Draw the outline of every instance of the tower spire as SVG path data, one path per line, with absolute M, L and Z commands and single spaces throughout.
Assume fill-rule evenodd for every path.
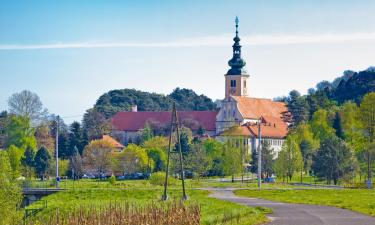
M 243 68 L 246 64 L 245 59 L 244 61 L 241 57 L 241 50 L 240 39 L 238 34 L 238 30 L 239 20 L 237 16 L 236 15 L 235 22 L 235 28 L 236 26 L 235 36 L 233 39 L 234 43 L 232 47 L 233 49 L 233 58 L 228 61 L 228 65 L 232 68 L 228 70 L 227 75 L 238 75 L 247 74 L 245 70 Z

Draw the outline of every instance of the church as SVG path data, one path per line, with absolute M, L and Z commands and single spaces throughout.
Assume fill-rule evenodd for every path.
M 244 148 L 249 155 L 254 151 L 258 145 L 257 141 L 260 134 L 262 141 L 267 142 L 277 155 L 280 150 L 288 131 L 288 127 L 291 117 L 286 107 L 285 103 L 272 101 L 271 99 L 259 98 L 254 98 L 249 96 L 249 92 L 247 88 L 250 76 L 244 68 L 246 64 L 245 60 L 241 56 L 241 50 L 240 39 L 238 29 L 238 17 L 235 21 L 236 29 L 233 47 L 233 55 L 228 64 L 230 68 L 225 75 L 225 97 L 221 102 L 220 107 L 218 111 L 178 111 L 179 119 L 182 124 L 188 123 L 191 130 L 195 134 L 200 130 L 205 130 L 205 135 L 221 141 L 228 141 L 237 147 Z M 111 120 L 113 127 L 112 134 L 116 136 L 125 145 L 137 138 L 146 124 L 168 124 L 171 116 L 171 112 L 138 112 L 135 105 L 130 112 L 119 112 L 113 116 Z

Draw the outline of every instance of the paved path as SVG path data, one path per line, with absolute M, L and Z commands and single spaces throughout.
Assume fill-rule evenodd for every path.
M 343 209 L 333 207 L 313 205 L 281 203 L 272 201 L 253 198 L 239 197 L 234 195 L 231 189 L 208 189 L 212 192 L 211 197 L 233 202 L 249 206 L 261 206 L 273 209 L 273 213 L 268 216 L 271 222 L 268 225 L 375 225 L 375 218 Z

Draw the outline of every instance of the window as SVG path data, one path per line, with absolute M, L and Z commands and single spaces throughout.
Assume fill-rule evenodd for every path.
M 243 84 L 244 88 L 246 88 L 246 79 Z
M 230 83 L 231 88 L 232 87 L 236 87 L 236 80 L 231 80 Z

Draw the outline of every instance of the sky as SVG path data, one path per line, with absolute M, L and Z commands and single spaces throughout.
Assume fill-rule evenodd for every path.
M 230 1 L 220 0 L 190 1 L 174 0 L 145 1 L 81 0 L 64 1 L 0 0 L 0 111 L 8 109 L 7 100 L 13 93 L 26 89 L 38 94 L 46 108 L 52 113 L 65 117 L 66 122 L 80 120 L 83 113 L 94 105 L 100 95 L 114 89 L 132 88 L 144 91 L 168 94 L 176 87 L 189 88 L 214 100 L 224 98 L 224 75 L 228 69 L 227 63 L 232 55 L 235 16 L 239 17 L 239 34 L 241 38 L 242 54 L 247 63 L 246 68 L 250 75 L 249 92 L 252 97 L 272 98 L 288 94 L 291 90 L 295 89 L 303 93 L 323 80 L 331 81 L 347 70 L 361 71 L 375 64 L 375 1 L 371 0 L 266 0 L 242 0 Z

